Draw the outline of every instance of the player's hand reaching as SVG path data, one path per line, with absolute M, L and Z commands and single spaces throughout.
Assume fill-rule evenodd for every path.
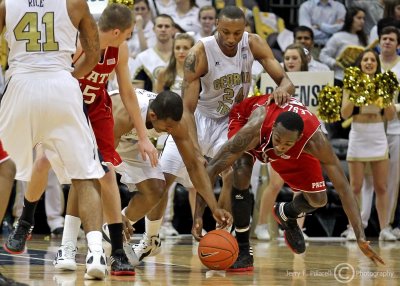
M 130 239 L 133 235 L 135 230 L 128 219 L 123 215 L 122 216 L 123 229 L 123 233 L 125 240 L 125 241 L 129 242 Z
M 197 240 L 195 241 L 200 241 L 203 236 L 202 233 L 203 225 L 203 221 L 202 217 L 195 217 L 193 221 L 192 230 L 192 232 L 191 230 L 193 237 Z
M 156 167 L 158 163 L 158 151 L 147 137 L 144 139 L 139 139 L 138 143 L 139 149 L 140 152 L 144 161 L 146 160 L 146 154 L 148 156 L 152 167 Z
M 280 87 L 277 87 L 272 94 L 274 101 L 278 106 L 281 106 L 289 102 L 291 96 L 287 91 Z
M 358 239 L 357 242 L 360 249 L 364 254 L 366 256 L 370 259 L 371 259 L 377 266 L 378 262 L 384 265 L 385 264 L 382 258 L 377 254 L 374 251 L 370 246 L 370 242 L 363 239 Z
M 221 208 L 217 208 L 213 213 L 213 216 L 217 223 L 217 228 L 221 228 L 222 229 L 231 226 L 233 222 L 233 218 L 231 214 L 227 211 L 226 210 Z

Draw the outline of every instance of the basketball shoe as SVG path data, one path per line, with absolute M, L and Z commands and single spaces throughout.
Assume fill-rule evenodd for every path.
M 123 249 L 117 249 L 110 257 L 111 271 L 111 275 L 122 276 L 131 276 L 135 275 L 135 270 L 128 260 L 128 259 Z
M 235 262 L 231 267 L 226 270 L 229 272 L 238 272 L 253 271 L 254 267 L 253 265 L 254 261 L 253 256 L 253 250 L 251 246 L 247 247 L 239 248 L 239 254 L 237 259 Z
M 57 254 L 53 262 L 53 266 L 54 265 L 56 269 L 63 270 L 69 270 L 74 271 L 77 269 L 77 265 L 75 260 L 77 249 L 73 243 L 69 241 L 69 242 L 65 243 L 65 245 L 61 245 L 57 252 Z
M 20 254 L 24 252 L 25 250 L 26 240 L 30 239 L 32 231 L 34 226 L 30 224 L 30 223 L 23 220 L 18 220 L 13 230 L 10 235 L 9 235 L 5 244 L 4 245 L 4 249 L 8 252 L 12 254 Z
M 89 280 L 98 279 L 104 279 L 107 274 L 107 268 L 106 259 L 103 248 L 100 246 L 97 247 L 97 249 L 92 249 L 88 246 L 88 252 L 86 258 L 86 272 L 84 278 Z
M 276 221 L 280 224 L 284 231 L 284 237 L 286 242 L 289 247 L 294 253 L 299 254 L 304 253 L 306 249 L 305 241 L 303 235 L 303 233 L 299 226 L 298 226 L 296 218 L 288 218 L 283 211 L 285 203 L 278 203 L 274 205 L 273 214 Z
M 159 235 L 155 236 L 147 237 L 149 236 L 145 233 L 144 233 L 142 238 L 138 244 L 130 244 L 131 249 L 133 250 L 133 257 L 130 257 L 132 254 L 127 251 L 126 250 L 127 255 L 130 259 L 131 263 L 136 266 L 137 265 L 146 257 L 150 256 L 154 256 L 160 253 L 161 251 L 161 241 Z

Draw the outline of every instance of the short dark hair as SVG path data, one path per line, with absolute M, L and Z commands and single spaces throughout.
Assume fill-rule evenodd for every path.
M 239 8 L 235 6 L 226 6 L 219 12 L 218 17 L 219 21 L 224 15 L 227 18 L 236 20 L 237 19 L 243 19 L 246 23 L 246 18 L 244 12 Z
M 298 131 L 299 134 L 302 134 L 304 127 L 304 123 L 301 117 L 297 113 L 289 111 L 285 111 L 278 115 L 278 116 L 275 121 L 275 126 L 279 123 L 281 123 L 283 127 L 291 131 Z
M 293 34 L 296 39 L 296 34 L 299 32 L 307 32 L 309 33 L 312 40 L 314 40 L 314 34 L 312 29 L 306 26 L 299 26 L 295 28 L 294 27 Z
M 118 29 L 124 31 L 133 26 L 133 19 L 132 12 L 126 5 L 114 3 L 107 6 L 102 13 L 99 19 L 98 24 L 100 31 L 107 32 L 114 29 Z
M 166 90 L 158 94 L 154 100 L 150 103 L 150 107 L 157 116 L 158 120 L 165 120 L 169 118 L 175 121 L 180 121 L 182 117 L 183 113 L 183 104 L 182 99 L 179 95 L 172 91 Z
M 397 38 L 397 44 L 399 44 L 400 42 L 400 31 L 397 27 L 391 26 L 386 26 L 380 31 L 379 36 L 379 38 L 380 40 L 383 35 L 387 35 L 392 33 L 396 34 Z

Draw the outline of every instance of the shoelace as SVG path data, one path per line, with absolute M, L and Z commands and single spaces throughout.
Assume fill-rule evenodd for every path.
M 12 237 L 26 236 L 30 234 L 33 229 L 33 226 L 28 227 L 24 226 L 19 226 L 18 222 L 15 227 L 15 232 L 13 232 Z
M 72 248 L 74 247 L 70 245 L 65 245 L 64 248 L 64 256 L 68 258 L 73 259 L 75 256 L 76 248 Z

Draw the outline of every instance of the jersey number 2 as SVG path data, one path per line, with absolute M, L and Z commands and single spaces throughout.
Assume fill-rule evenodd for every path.
M 14 34 L 17 41 L 26 41 L 26 51 L 29 52 L 52 51 L 59 51 L 59 44 L 55 41 L 54 30 L 54 12 L 49 12 L 45 13 L 42 18 L 42 23 L 45 28 L 45 38 L 43 43 L 40 43 L 41 37 L 41 33 L 38 18 L 38 14 L 33 12 L 27 12 L 21 19 L 15 27 L 14 30 Z

